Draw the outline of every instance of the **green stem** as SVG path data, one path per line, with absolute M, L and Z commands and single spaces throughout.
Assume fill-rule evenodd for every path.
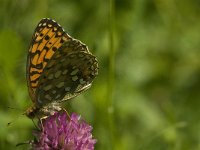
M 114 147 L 115 141 L 115 132 L 114 115 L 113 98 L 114 87 L 115 79 L 115 51 L 114 42 L 115 24 L 115 2 L 114 0 L 110 0 L 110 6 L 109 23 L 109 41 L 110 39 L 109 46 L 110 50 L 109 55 L 109 63 L 108 74 L 107 97 L 107 102 L 108 120 L 110 132 L 110 136 L 111 140 L 110 143 L 111 149 L 115 149 L 115 145 Z

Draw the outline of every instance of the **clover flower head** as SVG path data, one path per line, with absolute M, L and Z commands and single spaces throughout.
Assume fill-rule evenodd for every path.
M 93 137 L 91 133 L 92 129 L 92 127 L 82 120 L 80 116 L 74 113 L 69 117 L 71 118 L 68 117 L 66 112 L 64 111 L 59 111 L 61 112 L 57 112 L 53 115 L 41 121 L 42 124 L 40 125 L 41 131 L 38 131 L 34 133 L 35 139 L 32 143 L 32 149 L 35 150 L 93 150 L 97 139 L 93 139 Z

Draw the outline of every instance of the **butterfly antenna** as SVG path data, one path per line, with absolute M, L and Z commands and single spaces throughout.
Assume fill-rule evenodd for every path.
M 12 110 L 23 111 L 22 109 L 12 107 L 8 106 L 7 107 L 7 108 Z
M 7 125 L 8 126 L 10 126 L 12 122 L 8 122 Z
M 16 110 L 20 112 L 25 111 L 21 109 L 8 106 L 6 107 L 10 110 Z M 20 116 L 18 116 L 17 119 L 16 119 L 13 121 L 7 123 L 7 126 L 10 126 L 14 121 L 18 120 Z M 22 114 L 25 115 L 25 114 L 26 113 Z
M 16 117 L 18 118 L 14 118 L 16 119 L 7 123 L 7 127 L 8 127 L 14 122 L 18 120 L 21 116 Z M 24 115 L 26 114 L 21 114 Z

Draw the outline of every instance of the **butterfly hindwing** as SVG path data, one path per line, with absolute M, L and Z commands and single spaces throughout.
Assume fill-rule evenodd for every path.
M 40 105 L 45 105 L 54 101 L 59 102 L 69 99 L 79 94 L 88 88 L 95 77 L 96 77 L 98 69 L 97 58 L 90 53 L 85 45 L 81 43 L 77 40 L 72 40 L 64 43 L 62 47 L 58 49 L 53 56 L 46 66 L 39 80 L 39 85 L 36 94 L 37 99 L 36 104 L 42 106 Z

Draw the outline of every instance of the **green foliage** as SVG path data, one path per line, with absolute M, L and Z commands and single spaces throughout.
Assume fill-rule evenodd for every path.
M 29 119 L 21 115 L 26 108 L 31 105 L 31 101 L 28 95 L 25 76 L 26 56 L 33 31 L 40 19 L 48 17 L 56 20 L 71 36 L 80 40 L 87 44 L 92 53 L 97 56 L 99 63 L 99 75 L 95 80 L 91 89 L 71 101 L 65 103 L 67 111 L 80 113 L 85 120 L 93 125 L 93 132 L 98 141 L 95 149 L 136 150 L 195 150 L 200 149 L 200 135 L 199 131 L 200 123 L 199 119 L 200 111 L 200 41 L 199 2 L 194 0 L 189 1 L 185 0 L 180 1 L 176 0 L 135 0 L 113 1 L 115 7 L 110 7 L 112 0 L 108 1 L 94 1 L 90 0 L 82 1 L 48 0 L 38 1 L 40 0 L 24 1 L 0 0 L 0 16 L 1 20 L 0 29 L 0 123 L 0 149 L 15 149 L 15 144 L 32 139 L 31 132 L 35 127 Z M 18 148 L 19 149 L 27 149 L 27 144 Z M 14 122 L 8 127 L 5 125 L 12 120 Z M 7 107 L 13 107 L 17 109 L 10 109 Z

